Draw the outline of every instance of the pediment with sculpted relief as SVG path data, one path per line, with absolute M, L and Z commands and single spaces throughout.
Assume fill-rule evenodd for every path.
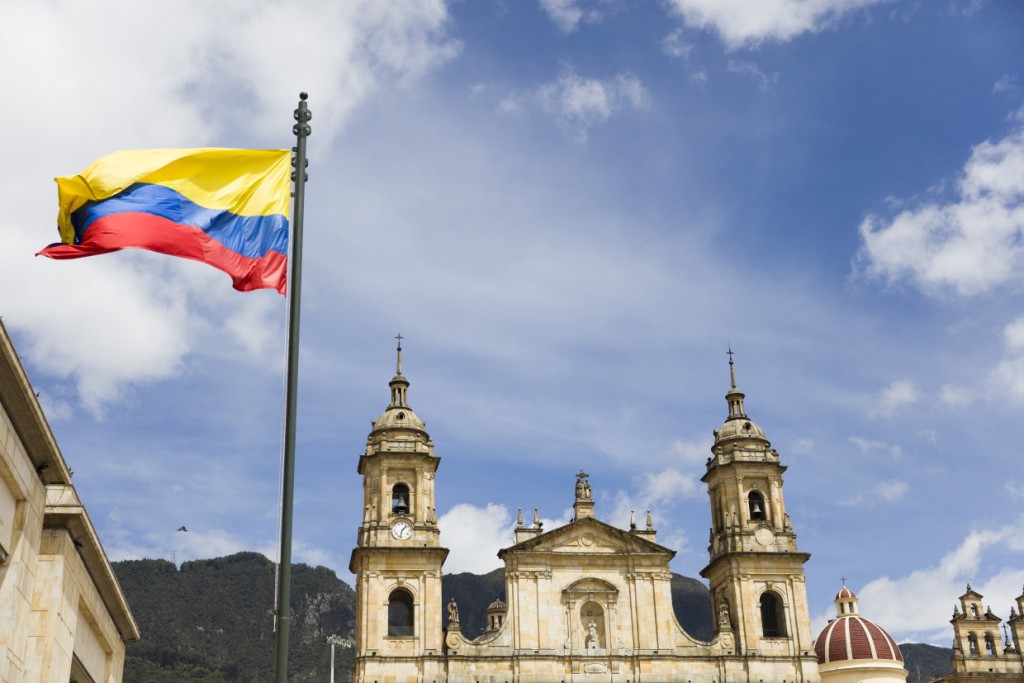
M 674 556 L 675 552 L 643 537 L 617 528 L 593 518 L 582 518 L 498 552 L 500 557 L 509 552 L 575 553 L 580 554 L 605 553 L 611 554 L 650 553 L 664 554 Z

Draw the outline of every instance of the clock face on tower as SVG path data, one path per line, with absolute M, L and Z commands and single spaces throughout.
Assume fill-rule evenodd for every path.
M 412 526 L 407 520 L 398 520 L 391 525 L 391 533 L 394 538 L 398 540 L 406 540 L 410 538 L 412 533 Z

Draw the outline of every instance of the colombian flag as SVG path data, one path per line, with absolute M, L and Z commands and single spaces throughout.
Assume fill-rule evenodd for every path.
M 96 160 L 79 175 L 56 178 L 59 198 L 58 228 L 62 242 L 48 246 L 38 253 L 56 259 L 71 259 L 135 247 L 201 261 L 229 273 L 235 289 L 242 291 L 272 287 L 284 295 L 286 288 L 289 229 L 290 151 L 201 148 L 197 149 L 162 149 L 116 152 Z

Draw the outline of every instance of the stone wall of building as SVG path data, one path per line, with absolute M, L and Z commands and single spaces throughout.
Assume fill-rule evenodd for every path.
M 92 524 L 71 482 L 71 476 L 5 329 L 0 322 L 0 616 L 0 683 L 83 683 L 89 680 L 99 683 L 121 683 L 126 641 L 139 638 L 139 633 Z

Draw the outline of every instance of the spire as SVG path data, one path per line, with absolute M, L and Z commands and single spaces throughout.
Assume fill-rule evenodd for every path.
M 743 402 L 745 395 L 737 389 L 735 377 L 733 355 L 730 345 L 726 354 L 729 356 L 730 388 L 726 395 L 729 411 L 728 420 L 741 419 L 746 419 Z
M 398 334 L 395 338 L 398 340 L 397 347 L 396 373 L 389 384 L 391 388 L 391 408 L 409 408 L 406 395 L 409 384 L 402 372 L 402 349 L 401 345 L 402 335 Z
M 395 377 L 401 377 L 401 334 L 400 332 L 393 337 L 398 340 L 398 360 L 395 365 L 394 374 Z M 735 386 L 735 383 L 732 384 Z

